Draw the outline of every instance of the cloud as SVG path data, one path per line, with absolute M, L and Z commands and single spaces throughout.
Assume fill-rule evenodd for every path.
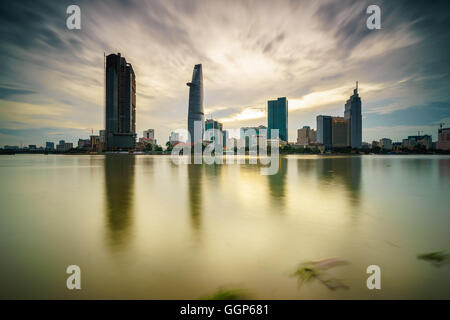
M 420 105 L 421 112 L 427 112 L 430 101 L 449 103 L 450 69 L 447 53 L 450 41 L 448 32 L 442 32 L 449 25 L 448 2 L 438 2 L 433 6 L 405 1 L 380 1 L 382 12 L 382 30 L 369 31 L 365 25 L 367 1 L 198 1 L 190 0 L 110 1 L 79 1 L 82 17 L 82 30 L 68 31 L 65 25 L 67 3 L 51 1 L 24 1 L 1 4 L 0 32 L 2 39 L 0 66 L 0 93 L 2 116 L 1 126 L 7 128 L 32 126 L 44 128 L 61 127 L 102 129 L 104 118 L 104 88 L 103 53 L 121 52 L 134 67 L 137 77 L 137 127 L 139 131 L 150 128 L 156 129 L 156 137 L 164 143 L 176 124 L 186 127 L 188 88 L 185 84 L 191 77 L 194 64 L 202 62 L 205 79 L 205 112 L 231 126 L 264 124 L 267 100 L 282 96 L 289 97 L 289 138 L 295 139 L 295 128 L 312 123 L 319 112 L 343 112 L 343 104 L 352 92 L 354 81 L 359 80 L 364 116 L 381 122 L 377 116 Z M 0 144 L 8 142 L 0 137 Z

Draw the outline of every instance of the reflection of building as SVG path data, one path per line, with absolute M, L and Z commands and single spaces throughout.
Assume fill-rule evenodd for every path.
M 120 249 L 121 246 L 126 245 L 130 234 L 130 226 L 132 222 L 131 215 L 131 209 L 133 201 L 134 190 L 134 175 L 135 157 L 126 155 L 107 155 L 105 158 L 104 171 L 105 169 L 105 185 L 106 217 L 105 221 L 107 233 L 107 239 L 112 249 Z
M 201 143 L 202 141 L 204 126 L 203 88 L 202 64 L 198 64 L 194 66 L 192 81 L 186 84 L 190 87 L 189 92 L 189 98 L 188 121 L 188 130 L 190 137 L 190 141 L 188 137 L 188 142 L 195 143 Z M 198 137 L 194 137 L 194 124 L 196 121 L 200 121 L 202 131 Z M 199 141 L 194 141 L 194 138 L 198 140 Z
M 415 148 L 417 146 L 422 146 L 426 148 L 424 149 L 430 149 L 432 146 L 432 137 L 429 135 L 418 135 L 416 136 L 408 136 L 408 138 L 407 139 L 403 139 L 402 145 L 403 147 L 411 150 Z
M 273 175 L 266 175 L 269 183 L 270 198 L 272 202 L 278 206 L 284 206 L 286 201 L 286 185 L 287 173 L 288 159 L 280 156 L 279 160 L 272 160 L 275 161 L 279 161 L 279 169 L 277 173 Z
M 335 147 L 345 147 L 349 146 L 348 136 L 349 126 L 348 127 L 349 122 L 350 121 L 346 120 L 342 117 L 332 117 L 332 134 L 331 132 L 332 140 L 332 146 Z
M 444 150 L 450 150 L 450 128 L 442 128 L 442 125 L 441 127 L 438 131 L 438 140 L 436 146 L 437 149 Z
M 305 126 L 301 129 L 298 129 L 297 132 L 297 144 L 300 145 L 307 146 L 315 142 L 315 130 L 310 128 L 309 126 Z
M 188 192 L 188 204 L 191 218 L 191 222 L 194 230 L 198 230 L 201 226 L 201 217 L 203 209 L 203 185 L 204 183 L 203 178 L 203 174 L 204 166 L 192 164 L 187 166 Z
M 127 63 L 124 57 L 119 54 L 111 54 L 106 57 L 106 89 L 106 125 L 105 132 L 106 148 L 109 150 L 126 149 L 130 149 L 134 148 L 136 139 L 136 84 L 135 75 L 131 64 Z
M 382 138 L 381 140 L 380 138 L 379 147 L 382 149 L 387 150 L 391 150 L 393 149 L 392 140 L 387 138 Z
M 353 148 L 361 148 L 362 140 L 362 125 L 361 104 L 361 100 L 358 94 L 358 81 L 356 84 L 356 88 L 354 89 L 354 93 L 346 103 L 345 106 L 344 119 L 349 121 L 348 122 L 349 129 L 348 134 L 348 139 L 349 145 Z
M 331 147 L 332 143 L 332 116 L 320 115 L 318 116 L 317 117 L 317 126 L 316 141 L 321 144 L 322 144 L 326 147 Z
M 283 141 L 288 141 L 288 102 L 286 97 L 282 97 L 275 100 L 268 100 L 268 113 L 267 111 L 268 118 L 268 138 L 272 139 L 271 132 L 272 129 L 279 129 L 279 138 Z
M 316 166 L 317 176 L 319 179 L 319 185 L 324 186 L 330 185 L 329 182 L 333 182 L 333 185 L 341 185 L 349 191 L 351 197 L 347 200 L 351 200 L 357 203 L 359 202 L 361 193 L 362 167 L 362 161 L 360 156 L 353 156 L 355 157 L 329 158 L 321 158 L 313 161 Z

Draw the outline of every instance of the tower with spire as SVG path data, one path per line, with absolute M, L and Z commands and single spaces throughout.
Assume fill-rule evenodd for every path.
M 348 121 L 349 125 L 348 134 L 348 144 L 353 148 L 361 148 L 362 142 L 362 123 L 361 104 L 361 100 L 358 93 L 358 81 L 356 81 L 356 87 L 353 92 L 353 94 L 346 102 L 345 106 L 344 119 Z

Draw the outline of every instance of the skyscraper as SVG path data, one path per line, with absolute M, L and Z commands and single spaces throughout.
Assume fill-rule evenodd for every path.
M 349 143 L 352 148 L 361 148 L 362 142 L 362 125 L 361 104 L 361 100 L 358 94 L 358 82 L 356 82 L 356 87 L 352 96 L 347 101 L 345 105 L 344 119 L 349 121 Z
M 331 147 L 332 143 L 332 116 L 320 115 L 318 116 L 317 117 L 317 126 L 316 141 L 321 144 L 322 144 L 326 147 Z
M 135 75 L 131 64 L 127 63 L 124 57 L 119 54 L 111 54 L 106 57 L 105 73 L 106 107 L 106 123 L 105 133 L 106 147 L 108 150 L 129 149 L 134 148 L 136 139 L 136 86 Z
M 201 143 L 203 135 L 204 127 L 204 118 L 203 95 L 203 86 L 202 65 L 198 64 L 194 66 L 192 81 L 186 84 L 190 87 L 189 92 L 189 98 L 188 121 L 188 131 L 190 135 L 190 141 L 187 142 L 196 143 Z M 201 141 L 194 141 L 194 121 L 201 121 L 201 125 L 202 131 L 197 140 Z
M 279 138 L 283 141 L 288 141 L 288 102 L 286 97 L 282 97 L 275 100 L 268 100 L 268 136 L 271 140 L 271 129 L 279 129 Z

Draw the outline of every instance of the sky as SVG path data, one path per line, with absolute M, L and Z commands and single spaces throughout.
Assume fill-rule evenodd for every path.
M 316 129 L 316 115 L 343 116 L 345 103 L 353 91 L 357 80 L 362 101 L 363 141 L 369 142 L 386 137 L 399 141 L 408 135 L 431 134 L 436 141 L 440 122 L 450 127 L 450 3 L 446 1 L 265 1 L 205 1 L 184 0 L 126 1 L 1 1 L 0 9 L 0 145 L 45 145 L 45 141 L 65 140 L 74 143 L 105 127 L 103 54 L 119 52 L 132 64 L 136 74 L 137 98 L 137 128 L 139 138 L 143 130 L 154 128 L 159 144 L 165 144 L 171 131 L 187 128 L 188 86 L 194 65 L 203 64 L 205 117 L 222 121 L 225 129 L 237 129 L 243 126 L 267 125 L 266 110 L 268 100 L 286 96 L 289 101 L 289 141 L 296 141 L 297 129 L 306 125 Z M 75 3 L 81 8 L 81 30 L 69 30 L 66 26 L 66 8 Z M 376 3 L 381 9 L 381 30 L 368 30 L 366 7 Z

